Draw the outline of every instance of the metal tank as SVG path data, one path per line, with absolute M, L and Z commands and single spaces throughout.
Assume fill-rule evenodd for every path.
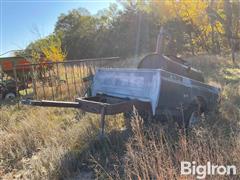
M 143 58 L 140 62 L 138 66 L 139 69 L 162 69 L 169 72 L 173 73 L 196 80 L 202 82 L 204 82 L 204 80 L 202 72 L 196 69 L 191 67 L 187 62 L 180 58 L 173 56 L 169 56 L 163 55 L 156 53 L 152 53 L 154 54 L 149 54 Z
M 147 55 L 142 59 L 138 65 L 139 70 L 140 69 L 162 69 L 185 77 L 202 82 L 204 82 L 204 78 L 202 72 L 192 67 L 191 66 L 187 61 L 183 59 L 173 55 L 165 55 L 163 54 L 164 44 L 164 35 L 165 33 L 163 28 L 162 27 L 158 36 L 156 48 L 156 52 Z

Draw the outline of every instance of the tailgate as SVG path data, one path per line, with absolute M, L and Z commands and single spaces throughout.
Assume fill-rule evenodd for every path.
M 144 102 L 149 102 L 151 105 L 153 114 L 155 114 L 155 110 L 157 106 L 160 93 L 161 77 L 160 79 L 161 74 L 160 70 L 146 69 L 121 69 L 113 68 L 115 69 L 98 68 L 95 74 L 92 87 L 93 96 L 96 96 L 98 94 L 103 94 L 116 97 L 123 98 L 128 98 L 132 100 L 138 100 Z

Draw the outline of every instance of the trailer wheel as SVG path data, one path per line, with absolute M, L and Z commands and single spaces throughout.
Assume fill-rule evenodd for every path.
M 196 97 L 194 101 L 190 104 L 188 108 L 184 114 L 185 118 L 184 122 L 185 124 L 185 128 L 193 128 L 201 119 L 201 115 L 205 112 L 206 106 L 205 100 L 201 97 Z
M 6 100 L 10 100 L 16 98 L 16 97 L 15 93 L 11 92 L 10 92 L 6 94 L 4 98 Z
M 200 116 L 199 112 L 195 111 L 193 112 L 192 112 L 188 122 L 188 126 L 189 128 L 193 128 L 200 120 L 201 116 Z

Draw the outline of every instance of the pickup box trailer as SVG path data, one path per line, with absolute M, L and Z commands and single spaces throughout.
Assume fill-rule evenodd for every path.
M 92 93 L 92 97 L 85 97 L 77 98 L 75 102 L 54 101 L 40 100 L 23 100 L 22 103 L 27 105 L 55 107 L 78 108 L 91 113 L 101 114 L 102 133 L 104 133 L 104 123 L 105 115 L 112 115 L 132 111 L 134 105 L 139 112 L 143 111 L 147 112 L 150 116 L 157 117 L 162 114 L 166 110 L 174 115 L 174 116 L 182 118 L 184 112 L 184 123 L 189 126 L 199 119 L 200 114 L 213 110 L 217 105 L 219 93 L 219 89 L 201 82 L 160 69 L 138 69 L 114 68 L 110 69 L 102 68 L 98 68 L 93 78 L 93 82 L 91 87 Z

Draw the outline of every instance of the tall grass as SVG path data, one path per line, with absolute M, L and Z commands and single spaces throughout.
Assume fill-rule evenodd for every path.
M 11 179 L 14 177 L 21 177 L 25 179 L 58 179 L 58 177 L 70 177 L 79 172 L 77 170 L 82 166 L 81 159 L 88 159 L 84 155 L 79 154 L 86 152 L 87 154 L 91 142 L 98 138 L 99 132 L 99 116 L 90 114 L 86 114 L 78 110 L 58 108 L 43 108 L 20 106 L 8 106 L 1 108 L 0 113 L 1 113 L 0 120 L 1 124 L 0 129 L 1 136 L 0 141 L 0 159 L 0 176 L 4 175 L 4 179 Z M 115 116 L 113 120 L 106 123 L 106 132 L 116 129 L 121 128 L 123 124 L 120 116 Z
M 200 56 L 202 57 L 191 59 L 194 66 L 203 70 L 206 78 L 207 82 L 218 84 L 222 88 L 221 99 L 218 112 L 209 114 L 186 136 L 185 132 L 180 130 L 173 124 L 164 125 L 156 123 L 145 126 L 140 118 L 137 114 L 132 117 L 132 132 L 124 130 L 124 120 L 122 115 L 107 117 L 106 138 L 99 138 L 99 116 L 82 112 L 80 110 L 57 108 L 43 108 L 24 106 L 2 106 L 0 111 L 0 176 L 4 179 L 11 179 L 16 178 L 21 179 L 91 179 L 95 178 L 102 179 L 193 179 L 196 177 L 180 175 L 180 163 L 182 160 L 189 161 L 196 161 L 197 164 L 206 164 L 207 160 L 215 164 L 224 165 L 236 165 L 238 170 L 240 167 L 240 145 L 239 141 L 240 117 L 240 86 L 234 66 L 230 63 L 224 63 L 216 64 L 216 61 L 220 61 L 218 57 Z M 207 179 L 239 179 L 239 176 L 208 176 Z M 232 75 L 233 79 L 225 78 Z M 227 74 L 223 69 L 228 69 Z
M 190 179 L 194 179 L 194 176 L 181 176 L 180 169 L 181 161 L 195 162 L 200 165 L 206 165 L 208 161 L 216 165 L 235 165 L 239 170 L 240 166 L 240 160 L 239 156 L 240 150 L 238 136 L 225 131 L 228 126 L 222 127 L 216 126 L 214 130 L 207 122 L 205 122 L 197 128 L 192 130 L 190 134 L 187 136 L 181 131 L 171 134 L 160 125 L 155 125 L 144 131 L 142 120 L 139 118 L 134 118 L 132 125 L 134 133 L 127 144 L 127 152 L 124 158 L 125 173 L 124 174 L 126 178 L 131 179 L 141 178 L 146 179 L 181 179 L 185 178 Z M 240 175 L 227 177 L 216 176 L 208 177 L 208 178 L 215 179 L 236 179 L 240 178 Z M 214 119 L 210 119 L 213 120 L 218 120 Z

